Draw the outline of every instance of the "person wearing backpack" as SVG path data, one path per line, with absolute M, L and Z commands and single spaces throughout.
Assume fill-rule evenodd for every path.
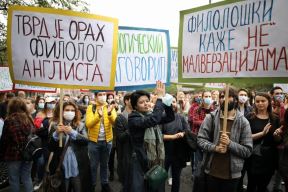
M 15 98 L 9 101 L 7 113 L 7 117 L 4 122 L 3 133 L 0 142 L 0 156 L 3 160 L 7 162 L 9 179 L 10 187 L 12 192 L 20 192 L 20 181 L 23 183 L 24 189 L 27 192 L 33 191 L 32 179 L 31 177 L 32 161 L 24 161 L 21 154 L 24 148 L 28 141 L 29 133 L 35 129 L 32 118 L 27 108 L 25 101 L 20 98 Z
M 236 192 L 241 175 L 241 171 L 244 164 L 244 159 L 251 155 L 253 146 L 251 130 L 248 120 L 237 109 L 237 96 L 236 91 L 230 88 L 229 91 L 228 103 L 227 126 L 226 133 L 223 133 L 224 111 L 224 100 L 220 101 L 220 107 L 210 114 L 206 116 L 201 126 L 197 136 L 197 143 L 204 153 L 202 163 L 204 167 L 203 168 L 206 178 L 206 182 L 207 192 Z

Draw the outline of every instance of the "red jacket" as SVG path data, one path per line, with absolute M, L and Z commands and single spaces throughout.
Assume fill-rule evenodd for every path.
M 7 117 L 5 121 L 4 120 L 4 125 L 2 135 L 0 142 L 0 156 L 2 160 L 9 161 L 17 161 L 21 160 L 20 152 L 23 147 L 26 143 L 30 132 L 34 127 L 34 126 L 31 120 L 31 123 L 27 125 L 23 123 L 23 121 L 19 115 L 15 113 Z
M 191 120 L 191 129 L 192 133 L 196 134 L 197 135 L 199 131 L 201 125 L 204 120 L 204 117 L 205 119 L 207 113 L 209 113 L 213 111 L 213 108 L 211 107 L 208 109 L 206 109 L 200 106 L 197 106 L 193 111 L 191 115 L 192 115 Z

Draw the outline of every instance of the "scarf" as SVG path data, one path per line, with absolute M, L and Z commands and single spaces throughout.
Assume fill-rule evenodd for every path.
M 165 154 L 164 144 L 163 140 L 163 136 L 161 131 L 159 125 L 155 125 L 157 126 L 151 127 L 146 129 L 144 135 L 144 149 L 145 149 L 148 161 L 148 167 L 149 169 L 155 165 L 161 165 L 162 167 L 164 166 Z M 144 114 L 142 114 L 140 113 L 143 118 L 144 116 Z M 145 114 L 145 115 L 149 115 L 150 113 Z

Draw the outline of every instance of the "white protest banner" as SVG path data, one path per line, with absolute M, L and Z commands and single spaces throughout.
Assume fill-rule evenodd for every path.
M 56 90 L 56 88 L 46 87 L 36 86 L 28 85 L 18 84 L 14 84 L 13 89 L 16 90 L 28 91 L 33 92 L 43 92 L 52 93 L 56 93 L 57 88 Z
M 80 89 L 80 92 L 90 92 L 90 90 L 88 89 Z
M 156 81 L 160 80 L 164 83 L 169 84 L 170 80 L 170 44 L 169 33 L 167 30 L 153 29 L 142 28 L 128 27 L 124 27 L 119 27 L 118 44 L 118 57 L 116 69 L 116 81 L 115 90 L 126 90 L 146 88 L 153 86 L 155 86 Z
M 288 84 L 275 84 L 272 86 L 276 87 L 277 86 L 282 88 L 283 90 L 283 92 L 288 93 Z
M 110 90 L 114 88 L 117 53 L 118 20 L 112 18 L 84 13 L 62 10 L 33 7 L 9 6 L 8 23 L 8 55 L 11 78 L 14 83 L 48 87 L 71 88 L 75 89 L 81 88 L 104 90 Z
M 288 14 L 287 10 L 288 4 L 288 0 L 252 0 L 248 1 L 230 0 L 217 3 L 180 12 L 179 53 L 179 82 L 232 82 L 236 80 L 246 82 L 276 82 L 280 83 L 288 81 L 288 63 L 287 52 L 288 40 L 287 36 L 288 32 L 287 22 Z
M 171 47 L 171 75 L 170 82 L 173 83 L 178 83 L 178 49 L 179 48 Z
M 0 92 L 5 92 L 12 91 L 13 89 L 13 83 L 10 76 L 9 69 L 8 67 L 0 67 Z
M 220 89 L 224 89 L 225 87 L 225 83 L 205 83 L 205 87 L 210 88 Z

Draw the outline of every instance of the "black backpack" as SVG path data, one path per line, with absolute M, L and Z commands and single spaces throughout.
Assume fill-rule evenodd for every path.
M 28 136 L 27 135 L 27 140 L 23 146 L 21 151 L 20 151 L 22 158 L 22 160 L 27 161 L 37 160 L 42 154 L 43 150 L 42 145 L 42 141 L 40 137 L 33 133 L 32 132 L 32 127 L 31 130 Z

